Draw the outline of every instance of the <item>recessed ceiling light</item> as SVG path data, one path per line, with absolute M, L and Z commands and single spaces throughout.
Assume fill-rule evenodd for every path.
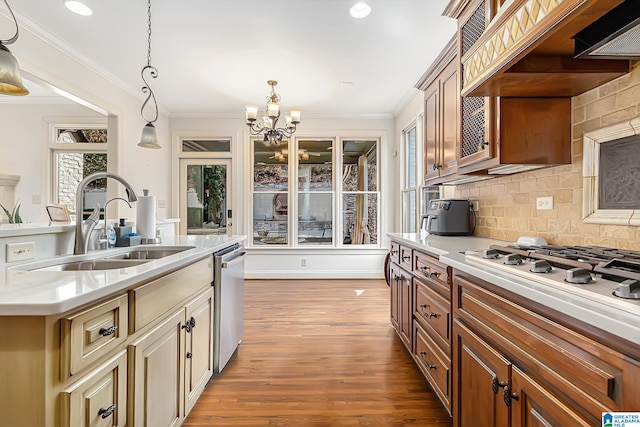
M 368 3 L 364 2 L 361 1 L 354 4 L 350 9 L 350 15 L 355 18 L 361 19 L 367 17 L 371 12 L 371 7 Z
M 74 0 L 65 0 L 64 3 L 67 8 L 71 11 L 77 14 L 84 16 L 88 16 L 92 15 L 92 10 L 86 5 L 80 1 Z

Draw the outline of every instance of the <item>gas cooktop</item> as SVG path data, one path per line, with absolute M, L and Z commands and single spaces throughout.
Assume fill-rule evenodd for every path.
M 470 263 L 490 267 L 495 271 L 513 275 L 549 285 L 606 302 L 611 305 L 622 307 L 640 307 L 640 252 L 593 246 L 552 246 L 548 245 L 532 246 L 515 244 L 506 246 L 494 245 L 483 251 L 466 253 L 465 259 Z

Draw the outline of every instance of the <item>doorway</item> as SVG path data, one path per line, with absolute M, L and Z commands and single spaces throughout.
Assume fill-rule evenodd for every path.
M 188 159 L 182 158 L 180 162 L 179 200 L 180 234 L 195 235 L 232 234 L 232 210 L 229 195 L 232 194 L 231 187 L 231 159 Z

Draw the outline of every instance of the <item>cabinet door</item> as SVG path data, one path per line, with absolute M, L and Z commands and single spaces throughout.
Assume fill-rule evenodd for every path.
M 400 336 L 406 345 L 408 350 L 412 352 L 412 317 L 413 313 L 412 306 L 412 277 L 403 271 L 401 275 L 399 295 L 400 299 L 400 311 L 399 315 L 400 325 Z
M 452 370 L 454 374 L 454 407 L 453 412 L 454 426 L 465 427 L 471 426 L 478 427 L 497 427 L 509 425 L 509 408 L 504 401 L 504 389 L 509 386 L 511 363 L 472 332 L 456 320 L 454 324 L 454 357 Z
M 212 318 L 213 310 L 213 287 L 211 289 L 203 293 L 186 306 L 186 319 L 192 327 L 186 329 L 185 377 L 185 416 L 188 414 L 202 392 L 213 372 Z
M 460 113 L 459 101 L 460 99 L 458 83 L 457 64 L 453 61 L 442 71 L 441 88 L 441 102 L 442 120 L 441 118 L 442 127 L 439 160 L 441 167 L 439 170 L 440 176 L 446 176 L 457 172 L 457 157 L 456 150 L 459 140 L 459 122 L 458 118 Z
M 512 427 L 536 427 L 540 426 L 577 427 L 596 424 L 600 420 L 593 420 L 589 421 L 568 407 L 537 383 L 518 369 L 514 367 L 512 371 L 512 390 L 508 392 L 511 404 L 511 417 Z
M 130 374 L 134 383 L 133 396 L 129 401 L 133 402 L 132 419 L 128 424 L 138 427 L 167 427 L 180 425 L 184 417 L 183 400 L 184 358 L 185 334 L 182 328 L 184 322 L 185 310 L 181 309 L 130 346 L 129 351 Z
M 425 92 L 424 128 L 425 160 L 425 180 L 429 180 L 440 175 L 439 169 L 441 165 L 439 151 L 440 140 L 439 135 L 439 82 L 437 79 Z
M 400 279 L 400 269 L 397 265 L 392 263 L 390 266 L 390 279 L 391 277 L 390 290 L 391 294 L 390 295 L 390 319 L 392 324 L 397 331 L 399 331 L 399 316 L 400 310 L 399 303 L 401 299 L 400 298 L 399 292 L 401 284 Z

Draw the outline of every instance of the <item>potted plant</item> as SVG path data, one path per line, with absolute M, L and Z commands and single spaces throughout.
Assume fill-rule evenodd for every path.
M 14 224 L 21 223 L 23 222 L 21 217 L 19 213 L 20 207 L 20 202 L 17 202 L 11 212 L 1 204 L 0 205 L 8 219 L 9 224 Z

